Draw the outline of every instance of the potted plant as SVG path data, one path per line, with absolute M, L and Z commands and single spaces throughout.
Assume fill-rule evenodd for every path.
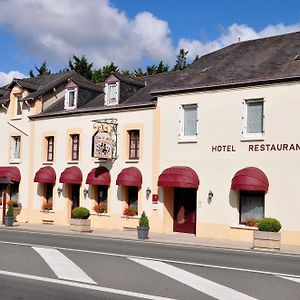
M 10 200 L 8 201 L 7 202 L 7 203 L 8 208 L 11 204 L 13 207 L 14 222 L 18 221 L 17 220 L 17 216 L 20 214 L 21 210 L 21 204 L 17 203 L 19 202 L 15 200 Z
M 77 207 L 72 210 L 72 217 L 70 223 L 70 229 L 71 231 L 84 232 L 91 232 L 91 220 L 89 219 L 90 213 L 89 209 L 88 209 L 84 207 Z
M 135 216 L 139 213 L 138 212 L 137 208 L 129 206 L 128 207 L 124 209 L 123 214 L 125 216 L 128 218 L 134 216 Z
M 5 226 L 13 226 L 14 219 L 13 208 L 13 203 L 10 203 L 8 207 L 8 209 L 5 217 L 4 218 Z
M 149 220 L 144 211 L 143 212 L 139 220 L 139 226 L 137 228 L 138 235 L 138 239 L 148 239 L 149 237 Z
M 259 221 L 258 226 L 258 230 L 253 231 L 253 248 L 256 249 L 275 250 L 279 250 L 281 245 L 281 235 L 279 232 L 282 226 L 278 220 L 274 218 L 264 218 L 260 220 Z

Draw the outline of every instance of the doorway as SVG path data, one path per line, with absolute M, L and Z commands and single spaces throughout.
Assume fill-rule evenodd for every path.
M 190 188 L 174 188 L 174 198 L 173 231 L 176 232 L 190 233 L 195 234 L 196 232 L 196 196 L 197 190 Z

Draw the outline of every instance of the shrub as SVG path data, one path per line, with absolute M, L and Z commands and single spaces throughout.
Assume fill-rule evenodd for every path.
M 139 220 L 139 227 L 149 227 L 149 220 L 144 211 L 143 212 Z
M 264 218 L 260 220 L 259 223 L 258 227 L 259 231 L 265 231 L 276 232 L 280 231 L 281 227 L 282 227 L 280 223 L 277 219 L 271 218 Z
M 107 204 L 103 203 L 99 203 L 101 204 L 96 204 L 93 209 L 97 214 L 106 213 L 107 211 Z
M 123 212 L 124 216 L 128 217 L 137 215 L 138 213 L 138 212 L 137 208 L 133 207 L 128 206 L 130 207 L 125 208 Z
M 13 213 L 13 203 L 11 203 L 8 208 L 6 216 L 9 217 L 13 217 L 14 216 Z
M 72 210 L 72 217 L 76 219 L 88 219 L 90 215 L 90 213 L 89 209 L 88 209 L 84 207 L 77 207 Z

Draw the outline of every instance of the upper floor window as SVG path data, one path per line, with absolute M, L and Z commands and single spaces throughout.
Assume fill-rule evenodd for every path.
M 198 129 L 198 108 L 196 104 L 192 104 L 190 105 L 183 105 L 181 106 L 180 127 L 180 139 L 183 140 L 195 140 L 197 139 Z
M 64 104 L 65 109 L 75 109 L 77 107 L 78 93 L 78 88 L 75 88 L 71 89 L 66 89 L 65 92 L 65 106 Z
M 20 158 L 20 153 L 21 141 L 21 137 L 19 136 L 14 136 L 12 137 L 11 152 L 11 159 L 14 160 L 19 160 Z
M 54 137 L 52 136 L 50 136 L 46 138 L 47 142 L 47 161 L 53 161 L 54 159 Z
M 261 98 L 257 100 L 249 100 L 245 101 L 245 108 L 244 125 L 243 136 L 247 138 L 256 138 L 263 137 L 264 131 L 264 102 Z
M 79 160 L 79 134 L 72 134 L 71 137 L 71 159 L 74 160 Z
M 118 104 L 119 96 L 119 82 L 115 82 L 117 83 L 107 83 L 105 86 L 105 104 L 108 105 L 113 105 Z
M 16 115 L 22 115 L 22 105 L 21 101 L 22 97 L 21 95 L 16 95 Z
M 139 159 L 140 138 L 140 131 L 138 130 L 130 130 L 129 132 L 128 130 L 129 136 L 129 159 Z

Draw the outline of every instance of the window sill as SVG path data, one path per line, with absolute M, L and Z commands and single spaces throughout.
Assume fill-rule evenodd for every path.
M 264 141 L 265 139 L 265 137 L 242 137 L 240 141 L 243 142 L 259 141 Z
M 121 215 L 121 218 L 132 219 L 137 219 L 137 220 L 141 218 L 137 215 L 135 216 L 129 216 Z
M 42 165 L 53 165 L 53 161 L 44 161 L 46 162 L 42 162 Z
M 198 141 L 194 139 L 180 139 L 179 141 L 178 139 L 178 144 L 191 143 L 197 143 Z
M 74 160 L 70 161 L 67 161 L 67 164 L 78 164 L 79 162 L 77 159 L 76 161 Z
M 15 159 L 17 160 L 12 160 L 8 163 L 11 164 L 20 164 L 21 162 L 21 160 L 19 159 Z
M 91 213 L 92 216 L 105 217 L 111 217 L 111 214 L 107 213 L 98 213 L 100 214 L 95 213 Z
M 139 161 L 139 159 L 128 159 L 130 160 L 126 160 L 125 163 L 138 163 Z
M 55 211 L 53 210 L 45 210 L 41 209 L 40 212 L 47 213 L 55 213 Z
M 13 121 L 22 120 L 22 116 L 20 115 L 21 116 L 16 116 L 11 118 L 10 121 Z
M 230 226 L 230 228 L 235 229 L 251 230 L 256 230 L 254 231 L 258 230 L 258 228 L 253 226 L 249 226 L 241 224 L 237 225 L 234 225 Z

